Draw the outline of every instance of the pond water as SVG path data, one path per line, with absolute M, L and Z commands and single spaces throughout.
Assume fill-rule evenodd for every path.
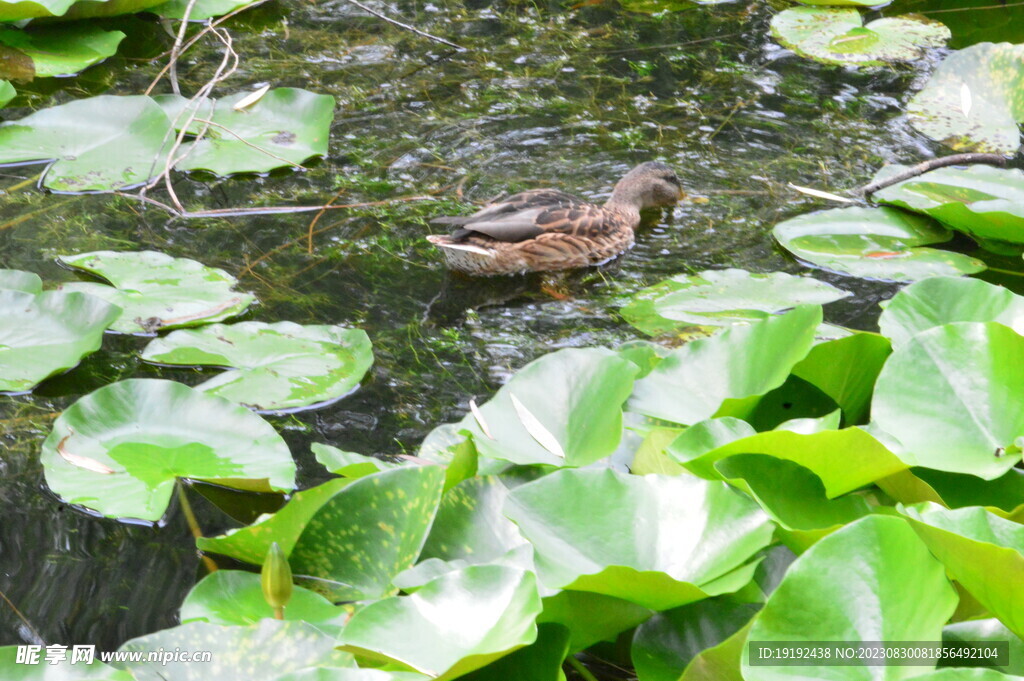
M 776 47 L 768 37 L 768 20 L 787 3 L 671 4 L 680 11 L 646 14 L 597 0 L 572 4 L 478 0 L 392 3 L 387 12 L 468 48 L 460 53 L 367 16 L 344 0 L 315 3 L 266 4 L 227 22 L 243 64 L 224 93 L 269 83 L 333 94 L 338 101 L 329 157 L 302 171 L 240 178 L 178 177 L 177 191 L 189 209 L 321 204 L 338 193 L 336 204 L 379 204 L 326 212 L 311 228 L 312 214 L 181 220 L 127 198 L 46 195 L 33 188 L 38 166 L 0 170 L 0 249 L 2 266 L 38 272 L 50 284 L 75 277 L 54 264 L 54 255 L 104 249 L 155 249 L 226 269 L 262 300 L 246 319 L 358 325 L 373 339 L 376 364 L 358 392 L 326 408 L 269 419 L 283 432 L 297 459 L 303 488 L 327 477 L 308 451 L 313 441 L 367 454 L 411 453 L 434 426 L 461 418 L 471 397 L 484 401 L 517 367 L 563 346 L 611 345 L 639 337 L 615 312 L 627 295 L 672 274 L 727 267 L 807 272 L 774 244 L 769 229 L 782 220 L 826 205 L 785 189 L 788 182 L 841 192 L 862 184 L 885 162 L 914 162 L 943 151 L 912 131 L 899 112 L 936 62 L 861 72 L 820 66 Z M 94 518 L 60 503 L 45 487 L 37 449 L 56 415 L 81 395 L 117 379 L 161 375 L 195 385 L 205 377 L 199 372 L 150 368 L 136 358 L 146 339 L 107 336 L 104 348 L 73 371 L 44 383 L 32 395 L 0 397 L 0 588 L 11 603 L 0 603 L 0 642 L 92 643 L 109 650 L 131 637 L 174 625 L 181 599 L 203 570 L 180 509 L 174 504 L 163 525 L 152 527 Z M 427 241 L 429 219 L 520 188 L 553 187 L 601 201 L 630 166 L 653 158 L 673 164 L 692 198 L 673 210 L 648 216 L 632 251 L 614 263 L 559 279 L 532 277 L 469 280 L 449 275 Z M 106 22 L 130 34 L 118 57 L 76 78 L 33 82 L 14 103 L 35 108 L 100 93 L 137 94 L 152 80 L 171 41 L 156 22 L 134 17 Z M 212 534 L 247 521 L 278 502 L 197 486 L 187 492 L 205 531 Z M 872 329 L 879 300 L 892 296 L 893 286 L 815 273 L 856 296 L 825 308 L 829 322 Z M 184 91 L 191 92 L 208 77 L 219 53 L 211 46 L 190 51 L 178 68 Z M 1003 271 L 985 275 L 1020 290 L 1020 262 L 976 254 Z M 1004 39 L 1024 40 L 1024 20 L 1018 9 L 1005 10 Z M 886 14 L 933 10 L 943 3 L 913 0 L 886 9 Z M 631 0 L 629 8 L 653 8 L 657 1 Z M 1004 19 L 979 10 L 975 23 Z M 3 112 L 14 119 L 28 111 L 17 107 Z M 965 31 L 953 45 L 972 42 Z

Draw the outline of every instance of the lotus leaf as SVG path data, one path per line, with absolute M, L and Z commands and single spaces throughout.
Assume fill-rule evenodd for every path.
M 543 599 L 543 611 L 538 618 L 538 624 L 557 623 L 570 630 L 569 651 L 574 652 L 583 650 L 600 641 L 614 640 L 618 634 L 634 628 L 653 614 L 651 610 L 629 601 L 592 592 L 576 591 L 562 591 Z
M 401 464 L 388 462 L 378 458 L 344 451 L 332 446 L 315 443 L 310 446 L 317 461 L 335 475 L 350 478 L 358 478 L 381 471 L 389 470 L 399 467 Z
M 921 58 L 928 49 L 942 47 L 951 37 L 950 31 L 943 23 L 915 15 L 881 18 L 863 26 L 859 11 L 851 8 L 844 9 L 813 7 L 797 7 L 785 10 L 774 16 L 771 23 L 772 34 L 782 44 L 802 56 L 828 64 L 864 66 L 877 66 L 889 63 L 911 61 Z
M 911 215 L 890 208 L 874 209 L 857 207 L 822 211 L 799 216 L 776 225 L 772 233 L 782 246 L 797 258 L 834 272 L 878 280 L 908 282 L 932 276 L 971 274 L 986 269 L 983 262 L 958 253 L 918 247 L 925 244 L 947 241 L 951 236 L 950 232 L 923 216 Z
M 256 0 L 197 0 L 188 16 L 190 21 L 201 21 L 211 18 L 224 15 L 253 3 Z M 148 10 L 163 17 L 174 19 L 182 19 L 189 4 L 188 0 L 172 0 L 153 7 Z
M 984 165 L 976 165 L 963 169 L 950 167 L 937 169 L 920 176 L 883 189 L 873 194 L 876 200 L 928 215 L 948 226 L 972 237 L 991 250 L 999 252 L 1019 253 L 1024 245 L 1024 171 L 1017 169 L 1005 169 Z M 893 172 L 901 167 L 897 166 L 892 171 L 887 167 L 886 172 Z
M 2 108 L 12 100 L 17 94 L 16 90 L 9 80 L 0 80 L 0 108 Z
M 441 680 L 459 677 L 526 645 L 533 643 L 537 636 L 536 617 L 542 612 L 534 573 L 505 566 L 482 565 L 469 567 L 439 577 L 408 596 L 391 597 L 372 603 L 357 611 L 342 632 L 337 644 L 344 650 L 375 659 L 391 661 Z
M 114 663 L 118 667 L 129 670 L 140 679 L 174 679 L 178 681 L 207 681 L 211 679 L 276 679 L 279 675 L 317 665 L 332 667 L 353 666 L 351 656 L 334 650 L 334 639 L 306 622 L 264 619 L 252 626 L 222 626 L 201 622 L 192 622 L 129 640 L 120 647 L 120 651 L 142 651 L 143 661 L 150 651 L 169 651 L 210 652 L 210 661 L 199 664 L 178 659 L 162 662 L 133 661 L 127 660 Z
M 1003 287 L 979 280 L 959 277 L 936 277 L 915 283 L 901 290 L 886 304 L 878 322 L 881 332 L 890 339 L 894 347 L 901 347 L 917 334 L 937 326 L 953 322 L 998 322 L 1024 335 L 1024 298 L 1015 294 Z
M 876 379 L 891 351 L 890 341 L 882 336 L 870 333 L 857 333 L 846 337 L 817 344 L 811 349 L 806 357 L 793 367 L 793 374 L 818 388 L 836 402 L 842 409 L 847 424 L 857 424 L 867 421 L 870 403 Z M 953 281 L 975 281 L 956 279 Z
M 285 491 L 294 487 L 295 466 L 285 442 L 269 423 L 241 406 L 171 381 L 152 379 L 131 379 L 102 387 L 78 400 L 58 417 L 42 447 L 41 460 L 49 488 L 69 503 L 84 505 L 108 517 L 124 517 L 158 521 L 165 512 L 177 478 L 190 478 L 253 491 Z
M 1024 640 L 1014 636 L 1005 625 L 996 618 L 983 619 L 951 623 L 943 628 L 943 642 L 990 642 L 1009 641 L 1010 645 L 1009 655 L 1010 665 L 1006 667 L 995 667 L 996 670 L 1010 674 L 1019 674 L 1024 673 Z M 1007 681 L 1005 677 L 993 681 Z
M 205 266 L 193 260 L 173 257 L 154 251 L 130 252 L 99 251 L 58 257 L 62 263 L 104 278 L 114 286 L 90 282 L 75 282 L 62 285 L 62 290 L 79 291 L 102 298 L 121 307 L 123 313 L 110 329 L 122 333 L 152 333 L 158 330 L 200 325 L 221 320 L 242 313 L 255 299 L 251 294 L 235 291 L 236 279 L 222 270 Z
M 175 166 L 177 170 L 208 170 L 220 175 L 248 172 L 262 173 L 284 166 L 297 165 L 314 156 L 327 154 L 329 131 L 333 117 L 334 99 L 327 95 L 319 95 L 297 88 L 274 88 L 255 103 L 240 110 L 235 110 L 234 106 L 252 93 L 242 92 L 217 100 L 207 134 L 203 139 L 183 146 Z
M 776 642 L 827 641 L 938 641 L 943 627 L 956 608 L 957 593 L 946 578 L 944 566 L 934 558 L 906 522 L 898 518 L 873 515 L 857 521 L 817 542 L 794 562 L 756 619 L 748 637 L 750 647 Z M 748 647 L 743 654 L 742 675 L 748 681 L 790 681 L 807 677 L 811 668 L 796 666 L 761 666 L 751 662 Z M 815 665 L 812 675 L 814 679 L 844 681 L 853 678 L 872 678 L 871 668 Z M 905 679 L 928 671 L 925 667 L 886 666 L 884 679 Z
M 392 578 L 412 565 L 421 551 L 437 510 L 444 482 L 444 470 L 439 465 L 403 467 L 355 479 L 321 506 L 304 527 L 289 556 L 293 572 L 320 580 L 315 586 L 335 601 L 379 598 L 393 592 Z
M 771 541 L 774 526 L 757 506 L 722 483 L 704 481 L 689 476 L 629 475 L 613 471 L 564 469 L 512 490 L 505 512 L 534 546 L 539 580 L 547 587 L 588 591 L 621 598 L 660 611 L 740 588 L 752 577 L 752 570 L 743 575 L 750 559 Z M 638 525 L 635 518 L 647 519 Z
M 851 295 L 826 283 L 807 277 L 795 276 L 780 272 L 753 274 L 741 269 L 710 270 L 694 275 L 678 275 L 639 292 L 622 311 L 623 318 L 644 333 L 654 336 L 687 327 L 700 327 L 712 331 L 731 324 L 763 319 L 774 313 L 803 304 L 825 304 Z
M 656 614 L 638 627 L 631 646 L 631 657 L 639 681 L 678 681 L 684 670 L 701 652 L 719 645 L 746 626 L 759 609 L 757 605 L 731 602 L 723 598 L 706 600 Z
M 531 644 L 521 648 L 461 678 L 467 681 L 492 681 L 499 679 L 522 681 L 565 681 L 562 665 L 569 652 L 570 632 L 565 626 L 552 623 L 538 625 L 537 639 Z
M 1009 328 L 997 323 L 960 322 L 942 325 L 919 333 L 893 352 L 879 376 L 872 406 L 872 417 L 877 426 L 899 440 L 917 465 L 957 473 L 966 473 L 989 480 L 1002 476 L 1021 459 L 1020 439 L 1024 434 L 1024 397 L 1019 388 L 1024 380 L 1024 338 Z
M 75 101 L 38 111 L 22 119 L 0 124 L 0 163 L 45 162 L 50 164 L 43 178 L 43 185 L 55 191 L 84 192 L 127 188 L 145 183 L 163 169 L 162 157 L 169 149 L 171 124 L 165 113 L 151 98 L 143 96 L 122 97 L 105 95 Z
M 180 614 L 180 622 L 201 621 L 219 625 L 250 626 L 263 619 L 274 618 L 274 610 L 266 601 L 263 594 L 259 574 L 236 570 L 219 570 L 208 575 L 193 587 L 182 603 Z M 333 636 L 338 634 L 351 613 L 351 608 L 336 606 L 315 592 L 296 586 L 284 611 L 284 620 L 302 620 Z
M 50 376 L 77 365 L 82 358 L 100 348 L 104 331 L 120 315 L 120 309 L 98 298 L 83 294 L 51 291 L 36 294 L 15 290 L 0 290 L 0 314 L 5 322 L 0 327 L 0 392 L 15 392 L 26 391 Z M 31 280 L 21 280 L 20 284 L 26 286 L 35 285 Z
M 20 30 L 5 26 L 0 28 L 0 42 L 12 51 L 4 59 L 27 58 L 31 63 L 32 74 L 37 77 L 71 76 L 115 54 L 125 34 L 119 31 L 106 31 L 91 25 L 68 25 L 55 28 Z
M 716 415 L 743 417 L 755 408 L 759 397 L 783 384 L 795 364 L 806 356 L 814 340 L 814 333 L 821 320 L 821 308 L 817 306 L 801 306 L 781 316 L 769 318 L 750 325 L 734 326 L 713 337 L 694 341 L 672 351 L 645 377 L 636 381 L 628 406 L 629 410 L 681 424 L 690 425 Z M 761 360 L 772 356 L 771 363 Z
M 1007 43 L 980 43 L 952 53 L 939 65 L 926 85 L 908 104 L 907 113 L 912 125 L 930 138 L 944 143 L 955 149 L 1010 154 L 1020 147 L 1019 123 L 1024 122 L 1024 46 Z
M 370 340 L 363 330 L 324 325 L 300 325 L 289 322 L 270 324 L 259 322 L 245 322 L 231 325 L 215 324 L 196 330 L 180 330 L 150 342 L 142 354 L 143 360 L 163 364 L 232 367 L 227 371 L 196 386 L 200 390 L 262 410 L 295 409 L 339 399 L 356 388 L 373 361 Z
M 33 273 L 19 270 L 0 269 L 0 290 L 14 290 L 35 294 L 42 293 L 42 281 L 39 276 Z
M 750 629 L 755 620 L 751 619 L 746 625 L 717 645 L 703 650 L 694 657 L 687 666 L 679 681 L 744 681 L 740 668 L 742 655 Z
M 1024 637 L 1024 597 L 1014 578 L 1024 570 L 1024 526 L 997 516 L 978 507 L 949 510 L 932 505 L 905 509 L 911 525 L 930 550 L 945 566 L 951 577 L 959 583 L 1018 637 Z
M 611 350 L 591 348 L 563 350 L 546 355 L 522 368 L 486 403 L 479 407 L 479 416 L 471 412 L 462 421 L 462 427 L 472 433 L 475 445 L 481 455 L 513 462 L 521 465 L 544 464 L 559 466 L 584 466 L 611 454 L 619 444 L 622 433 L 622 404 L 630 393 L 637 367 Z
M 935 492 L 935 498 L 922 500 L 940 501 L 947 508 L 959 508 L 967 506 L 983 506 L 995 513 L 1004 517 L 1017 516 L 1024 507 L 1024 472 L 1014 467 L 995 480 L 984 480 L 972 475 L 951 473 L 923 468 L 915 468 L 912 473 Z

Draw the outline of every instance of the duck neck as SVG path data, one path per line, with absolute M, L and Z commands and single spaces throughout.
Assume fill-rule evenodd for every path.
M 604 205 L 605 210 L 616 213 L 624 217 L 628 221 L 630 228 L 634 228 L 640 223 L 640 212 L 639 208 L 640 202 L 619 187 L 616 187 L 612 195 Z

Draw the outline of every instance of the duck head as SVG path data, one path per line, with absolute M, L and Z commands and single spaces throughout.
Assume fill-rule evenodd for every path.
M 673 205 L 686 196 L 674 171 L 670 166 L 660 162 L 645 162 L 635 167 L 616 184 L 612 196 L 606 205 L 628 207 L 637 211 L 653 207 Z

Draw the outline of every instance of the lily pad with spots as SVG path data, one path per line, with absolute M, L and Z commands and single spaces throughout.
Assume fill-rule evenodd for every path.
M 203 139 L 183 146 L 179 153 L 185 157 L 174 165 L 177 170 L 207 170 L 222 176 L 246 172 L 265 173 L 277 168 L 298 165 L 314 156 L 322 156 L 327 153 L 330 126 L 333 119 L 334 98 L 295 88 L 276 88 L 269 91 L 254 103 L 239 110 L 233 108 L 252 93 L 242 92 L 217 100 L 206 135 Z
M 628 475 L 609 470 L 564 469 L 512 490 L 504 512 L 534 546 L 538 578 L 545 587 L 597 593 L 622 599 L 656 610 L 668 609 L 741 588 L 752 579 L 755 554 L 770 543 L 775 526 L 755 503 L 720 482 L 710 482 L 688 476 Z
M 1018 125 L 1024 121 L 1024 46 L 1007 43 L 980 43 L 952 53 L 939 66 L 923 89 L 907 105 L 907 115 L 912 125 L 922 133 L 957 150 L 1013 154 L 1020 146 L 1021 133 Z
M 370 340 L 363 330 L 327 325 L 300 325 L 289 322 L 270 324 L 259 322 L 245 322 L 231 325 L 215 324 L 196 330 L 179 330 L 150 342 L 141 355 L 145 361 L 171 365 L 227 367 L 231 369 L 196 386 L 200 390 L 262 410 L 272 411 L 294 409 L 334 401 L 352 392 L 372 365 L 373 357 Z
M 5 321 L 0 326 L 0 392 L 19 392 L 29 390 L 48 377 L 77 365 L 82 358 L 100 348 L 104 331 L 120 314 L 120 308 L 101 299 L 81 293 L 54 291 L 33 293 L 15 289 L 5 289 L 0 283 L 0 316 Z M 34 289 L 39 279 L 32 275 L 16 271 L 5 277 L 8 285 Z
M 798 7 L 785 10 L 774 16 L 771 22 L 772 33 L 780 43 L 802 56 L 828 64 L 862 66 L 877 66 L 895 62 L 906 62 L 921 58 L 927 50 L 943 46 L 950 38 L 950 30 L 940 22 L 913 15 L 881 18 L 864 25 L 858 10 L 851 8 Z
M 890 208 L 873 209 L 856 207 L 823 211 L 798 216 L 776 225 L 772 233 L 781 246 L 799 259 L 834 272 L 875 280 L 908 282 L 932 276 L 973 274 L 985 270 L 985 265 L 981 261 L 959 253 L 920 247 L 926 244 L 949 241 L 951 232 L 924 216 L 909 214 Z
M 536 618 L 542 610 L 534 573 L 498 564 L 468 567 L 440 576 L 409 595 L 392 597 L 372 603 L 356 612 L 337 640 L 341 649 L 428 675 L 439 680 L 453 679 L 479 668 L 535 641 L 537 636 Z
M 751 273 L 741 269 L 730 268 L 722 270 L 708 270 L 695 275 L 677 275 L 645 289 L 634 295 L 632 301 L 622 309 L 622 315 L 629 323 L 644 333 L 653 336 L 691 327 L 710 332 L 731 324 L 763 319 L 775 313 L 803 304 L 827 304 L 851 294 L 809 277 L 794 276 L 781 272 Z
M 207 324 L 240 314 L 256 299 L 251 294 L 234 290 L 237 279 L 222 270 L 205 266 L 191 259 L 174 257 L 154 251 L 130 252 L 99 251 L 74 255 L 58 256 L 58 260 L 68 266 L 88 272 L 107 280 L 112 286 L 90 282 L 74 282 L 61 285 L 61 290 L 84 292 L 106 300 L 122 308 L 122 313 L 110 329 L 122 333 L 151 334 L 158 330 Z
M 171 124 L 165 113 L 151 98 L 143 96 L 123 97 L 104 95 L 75 101 L 38 111 L 17 121 L 9 121 L 0 125 L 0 164 L 39 162 L 49 164 L 42 181 L 45 187 L 60 192 L 86 192 L 128 188 L 142 184 L 161 172 L 164 164 L 163 157 L 169 151 Z
M 102 387 L 78 400 L 60 415 L 43 444 L 40 457 L 48 486 L 67 503 L 82 505 L 108 517 L 159 521 L 168 506 L 177 478 L 201 480 L 243 490 L 271 492 L 291 490 L 295 485 L 295 465 L 285 442 L 270 424 L 244 407 L 172 381 L 152 379 L 131 379 Z
M 121 31 L 106 31 L 94 25 L 69 25 L 55 27 L 19 29 L 8 26 L 0 26 L 0 53 L 4 58 L 4 62 L 27 60 L 34 77 L 71 76 L 115 54 L 121 41 L 126 37 Z
M 875 200 L 931 216 L 945 225 L 972 237 L 988 249 L 1000 253 L 1019 254 L 1024 248 L 1024 171 L 1017 169 L 1004 169 L 980 164 L 965 168 L 940 168 L 881 190 L 873 195 Z M 899 171 L 903 166 L 888 166 L 875 179 Z

